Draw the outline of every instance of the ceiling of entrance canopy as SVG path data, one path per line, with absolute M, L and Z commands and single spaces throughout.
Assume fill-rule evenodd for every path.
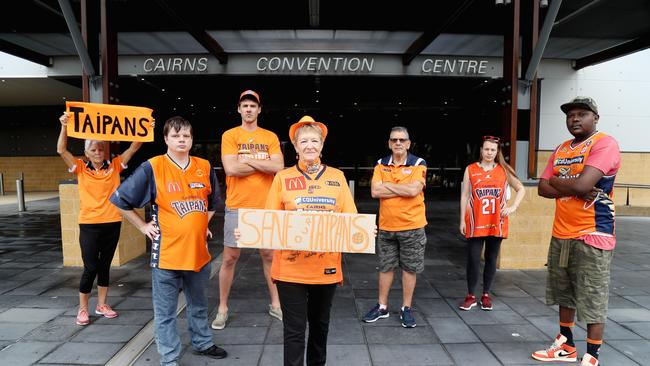
M 423 50 L 422 54 L 497 56 L 502 54 L 504 29 L 509 23 L 509 6 L 496 5 L 494 0 L 448 0 L 424 1 L 406 0 L 389 2 L 328 0 L 250 1 L 147 0 L 108 0 L 111 12 L 110 20 L 118 34 L 118 53 L 124 55 L 169 54 L 199 54 L 208 52 L 191 34 L 187 28 L 206 32 L 228 53 L 313 52 L 402 54 L 424 33 L 442 30 Z M 577 59 L 650 34 L 650 0 L 563 0 L 544 57 L 551 58 Z M 23 0 L 4 4 L 0 25 L 0 40 L 46 56 L 77 55 L 58 2 L 54 0 Z M 80 23 L 80 0 L 69 0 Z M 548 10 L 541 8 L 540 27 Z M 522 6 L 528 6 L 529 0 L 522 0 Z M 457 12 L 464 3 L 467 8 Z M 522 29 L 528 20 L 522 19 Z

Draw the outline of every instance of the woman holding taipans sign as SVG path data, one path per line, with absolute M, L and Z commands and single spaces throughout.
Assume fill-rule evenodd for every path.
M 270 277 L 277 283 L 283 315 L 284 337 L 284 365 L 304 365 L 305 333 L 307 322 L 309 323 L 309 337 L 307 343 L 307 365 L 326 365 L 326 349 L 331 305 L 337 284 L 341 284 L 343 280 L 341 265 L 341 253 L 282 250 L 275 250 Z M 264 209 L 280 210 L 327 211 L 341 213 L 358 213 L 343 172 L 321 164 L 320 157 L 328 130 L 324 123 L 316 122 L 311 116 L 304 116 L 290 127 L 289 136 L 298 155 L 298 163 L 294 166 L 276 173 Z
M 122 216 L 117 208 L 109 202 L 109 197 L 120 184 L 120 173 L 141 146 L 142 142 L 132 142 L 129 148 L 120 155 L 110 160 L 105 160 L 104 142 L 95 140 L 85 140 L 84 149 L 86 161 L 74 157 L 67 149 L 67 125 L 70 118 L 70 114 L 65 112 L 60 118 L 61 128 L 57 143 L 57 152 L 65 162 L 70 172 L 77 176 L 80 201 L 79 226 L 80 230 L 79 239 L 84 268 L 79 287 L 79 298 L 80 304 L 75 324 L 82 325 L 89 325 L 88 303 L 95 278 L 97 276 L 98 298 L 95 313 L 108 318 L 114 318 L 119 315 L 106 303 L 108 291 L 110 266 L 119 239 Z M 155 124 L 151 122 L 152 129 Z

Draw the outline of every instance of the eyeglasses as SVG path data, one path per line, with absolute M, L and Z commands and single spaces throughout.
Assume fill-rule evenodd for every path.
M 500 143 L 500 138 L 495 136 L 488 135 L 484 135 L 486 136 L 483 136 L 483 141 L 492 141 L 498 143 Z
M 409 141 L 409 139 L 407 138 L 389 138 L 390 142 L 394 143 L 398 142 L 403 143 Z

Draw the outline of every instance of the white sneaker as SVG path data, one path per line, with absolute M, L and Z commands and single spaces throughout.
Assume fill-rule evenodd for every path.
M 591 354 L 587 353 L 583 356 L 583 357 L 581 361 L 580 366 L 598 366 L 599 362 L 598 359 L 594 358 Z
M 228 319 L 228 312 L 223 313 L 219 312 L 218 312 L 214 320 L 211 325 L 212 329 L 220 330 L 225 328 L 227 319 Z
M 576 348 L 566 345 L 567 338 L 560 334 L 558 334 L 552 345 L 547 349 L 534 352 L 531 356 L 535 359 L 539 361 L 546 362 L 553 362 L 557 361 L 566 362 L 574 362 L 577 360 L 577 356 Z
M 273 308 L 272 305 L 269 305 L 269 315 L 281 321 L 283 320 L 283 316 L 282 311 L 280 307 L 276 308 Z

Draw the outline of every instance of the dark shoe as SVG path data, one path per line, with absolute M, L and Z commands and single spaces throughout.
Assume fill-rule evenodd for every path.
M 480 303 L 481 301 L 481 309 L 486 311 L 490 311 L 494 308 L 493 307 L 489 294 L 485 293 L 484 293 L 481 298 Z
M 412 314 L 412 309 L 409 307 L 404 306 L 402 311 L 401 309 L 400 312 L 400 318 L 402 322 L 402 326 L 406 328 L 411 328 L 416 327 L 416 324 L 415 319 Z
M 195 354 L 200 355 L 206 356 L 211 358 L 220 359 L 227 357 L 227 352 L 223 349 L 215 345 L 212 345 L 212 346 L 202 351 L 194 351 Z
M 374 307 L 365 314 L 362 320 L 365 322 L 369 323 L 374 322 L 379 319 L 382 318 L 388 318 L 389 316 L 389 311 L 386 309 L 380 309 L 380 305 L 376 304 Z

